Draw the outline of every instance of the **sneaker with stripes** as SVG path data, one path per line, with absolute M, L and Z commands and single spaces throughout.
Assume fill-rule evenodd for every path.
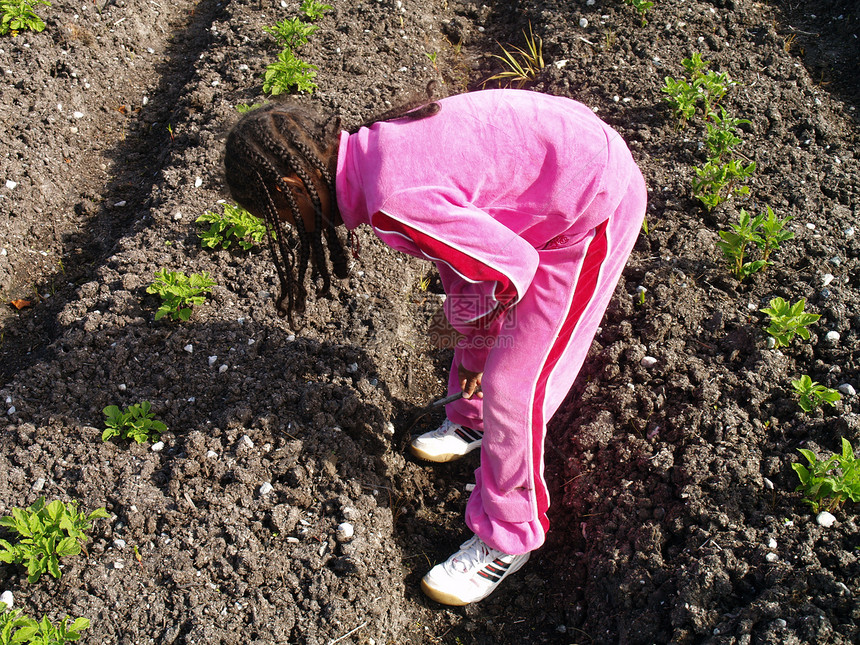
M 410 450 L 417 457 L 424 460 L 435 462 L 446 462 L 458 459 L 474 449 L 479 448 L 482 442 L 483 432 L 471 429 L 446 419 L 438 429 L 421 435 L 413 439 L 410 444 Z
M 460 606 L 479 601 L 490 595 L 504 578 L 520 569 L 529 559 L 530 553 L 518 555 L 509 555 L 490 547 L 476 535 L 461 545 L 460 550 L 454 554 L 445 562 L 435 566 L 422 578 L 421 587 L 426 595 L 437 602 L 447 605 Z

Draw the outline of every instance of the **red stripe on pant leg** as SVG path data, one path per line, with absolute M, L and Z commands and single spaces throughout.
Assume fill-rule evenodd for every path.
M 593 297 L 596 289 L 601 267 L 608 254 L 608 243 L 606 233 L 608 221 L 598 226 L 586 254 L 574 292 L 571 306 L 541 371 L 536 387 L 532 419 L 532 458 L 538 516 L 545 532 L 550 527 L 546 515 L 549 506 L 548 492 L 541 483 L 540 467 L 542 460 L 545 423 L 543 416 L 543 409 L 548 379 L 568 345 L 576 326 Z

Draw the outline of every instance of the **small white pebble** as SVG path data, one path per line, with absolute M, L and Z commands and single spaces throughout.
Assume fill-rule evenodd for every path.
M 218 357 L 217 355 L 213 355 L 208 357 L 208 365 L 211 366 L 217 361 Z
M 38 492 L 43 490 L 46 482 L 45 478 L 39 477 L 41 478 L 37 478 L 33 484 L 32 489 L 33 491 Z
M 254 345 L 256 341 L 254 338 L 249 338 L 247 342 L 248 346 Z
M 11 180 L 6 180 L 5 185 L 7 189 L 12 190 L 16 188 L 18 184 L 15 181 Z
M 822 282 L 823 286 L 827 286 L 833 281 L 834 277 L 832 274 L 828 273 L 822 277 Z
M 337 528 L 336 535 L 338 541 L 348 541 L 353 537 L 354 533 L 354 525 L 348 522 L 344 522 L 339 524 Z
M 12 592 L 8 590 L 4 590 L 0 596 L 0 602 L 5 603 L 6 605 L 6 610 L 11 609 L 14 605 L 14 597 Z
M 323 543 L 318 550 L 318 554 L 319 556 L 323 556 L 326 551 L 328 547 L 328 543 Z
M 126 391 L 127 387 L 127 385 L 123 383 L 122 383 L 117 386 L 119 391 Z
M 476 486 L 476 484 L 472 483 L 468 483 L 470 484 L 466 484 L 465 489 L 468 492 L 470 492 L 474 490 Z
M 188 353 L 190 354 L 193 353 L 193 345 L 191 344 L 186 344 L 183 349 Z
M 776 346 L 776 342 L 774 338 L 772 337 L 768 337 L 766 343 L 768 349 L 774 349 Z
M 853 237 L 855 230 L 853 226 L 848 226 L 844 231 L 845 236 L 849 238 Z
M 249 448 L 253 448 L 254 447 L 254 443 L 252 439 L 247 435 L 243 435 L 241 438 L 240 442 L 244 445 Z
M 206 454 L 206 457 L 210 459 L 214 459 L 218 457 L 217 453 L 216 452 L 212 450 L 208 450 Z
M 77 127 L 71 127 L 70 126 L 69 131 L 71 134 L 77 134 L 79 130 L 78 129 Z
M 774 490 L 774 485 L 772 481 L 765 477 L 764 479 L 763 477 L 763 482 L 766 489 L 770 490 Z
M 117 549 L 124 549 L 126 546 L 126 541 L 120 538 L 116 538 L 118 539 L 114 539 L 113 544 Z
M 648 368 L 653 367 L 657 362 L 657 358 L 650 356 L 644 356 L 640 362 L 641 366 Z
M 84 113 L 79 111 L 75 111 L 72 116 L 76 119 L 80 119 L 84 117 Z
M 816 522 L 821 526 L 825 528 L 829 528 L 836 522 L 836 518 L 830 513 L 826 511 L 822 511 L 816 518 Z
M 165 445 L 163 441 L 158 441 L 151 446 L 151 451 L 155 452 L 159 452 L 163 450 L 165 446 Z
M 579 26 L 582 28 L 587 28 L 589 23 L 587 19 L 583 17 L 584 18 L 580 18 L 579 22 Z
M 769 542 L 768 543 L 768 548 L 772 549 L 776 549 L 777 547 L 777 542 L 774 538 L 770 538 Z
M 813 223 L 807 223 L 806 226 L 807 229 L 811 230 L 815 230 L 816 228 L 815 224 Z
M 272 484 L 268 482 L 264 482 L 260 487 L 259 492 L 261 496 L 267 495 L 272 492 L 273 488 Z
M 196 178 L 194 183 L 195 187 L 200 188 L 198 187 L 202 186 L 203 182 L 202 178 L 198 176 Z
M 121 561 L 117 561 L 113 563 L 113 568 L 118 570 L 124 568 L 124 563 Z
M 586 5 L 588 6 L 592 6 L 595 4 L 596 0 L 587 0 Z
M 776 553 L 770 552 L 766 554 L 765 559 L 769 562 L 775 562 L 779 560 L 779 556 Z
M 124 200 L 122 200 L 115 203 L 114 204 L 115 207 L 122 207 L 126 206 L 127 202 Z
M 297 538 L 292 536 L 290 536 L 286 538 L 286 541 L 289 543 L 295 544 L 300 542 L 301 541 Z
M 825 339 L 829 342 L 834 343 L 839 341 L 840 337 L 839 332 L 835 331 L 830 331 L 826 334 Z
M 16 411 L 17 411 L 15 406 L 11 406 L 7 411 L 7 415 L 12 415 L 16 413 Z
M 173 215 L 173 220 L 175 221 L 179 221 L 182 219 L 182 215 L 181 212 L 178 212 Z
M 385 425 L 384 429 L 385 433 L 389 435 L 393 435 L 395 432 L 395 428 L 392 422 L 388 421 Z
M 227 371 L 229 369 L 228 366 L 229 365 L 223 364 L 219 367 L 219 373 L 223 373 Z
M 855 396 L 856 392 L 855 388 L 849 383 L 844 383 L 838 386 L 838 391 L 843 394 L 847 396 L 851 397 Z

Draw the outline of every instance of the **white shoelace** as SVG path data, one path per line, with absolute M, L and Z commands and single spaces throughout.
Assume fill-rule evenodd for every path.
M 460 545 L 460 552 L 456 558 L 457 562 L 465 566 L 464 572 L 471 570 L 484 564 L 488 556 L 492 555 L 494 551 L 487 545 L 476 535 Z
M 440 427 L 436 429 L 433 433 L 433 437 L 439 437 L 443 436 L 448 433 L 451 426 L 454 425 L 450 420 L 446 418 Z

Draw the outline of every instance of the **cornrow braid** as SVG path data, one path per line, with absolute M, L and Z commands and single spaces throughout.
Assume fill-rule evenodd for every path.
M 336 179 L 333 172 L 339 123 L 333 128 L 297 106 L 274 103 L 246 113 L 232 129 L 227 138 L 225 156 L 225 179 L 234 201 L 265 221 L 269 234 L 269 248 L 280 281 L 280 293 L 275 302 L 279 315 L 289 317 L 291 327 L 298 329 L 293 315 L 305 312 L 307 294 L 305 281 L 309 265 L 312 280 L 321 280 L 322 284 L 316 295 L 330 295 L 331 273 L 340 279 L 348 276 L 348 258 L 335 226 L 341 220 L 336 197 Z M 427 103 L 426 99 L 395 108 L 351 131 L 379 122 L 403 118 L 415 120 L 431 116 L 440 110 L 439 103 Z M 291 177 L 298 178 L 309 198 L 314 212 L 314 230 L 307 231 L 293 188 L 286 180 Z M 286 229 L 279 215 L 288 208 L 295 225 Z M 320 189 L 327 193 L 329 208 L 328 217 L 323 212 Z M 315 173 L 320 179 L 319 185 L 314 177 Z

